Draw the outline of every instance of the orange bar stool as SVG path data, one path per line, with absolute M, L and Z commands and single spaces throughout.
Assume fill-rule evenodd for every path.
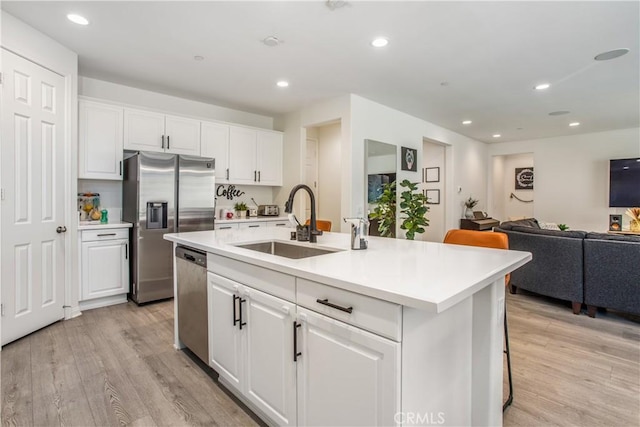
M 324 232 L 331 232 L 332 222 L 328 220 L 316 220 L 317 229 Z M 310 219 L 305 220 L 305 225 L 310 225 Z
M 468 230 L 453 229 L 448 231 L 444 239 L 444 243 L 449 244 L 453 244 L 503 249 L 509 249 L 508 237 L 506 233 Z M 506 306 L 505 302 L 504 324 L 505 344 L 504 354 L 506 354 L 509 386 L 509 395 L 503 406 L 503 412 L 513 402 L 513 390 L 511 365 L 507 321 Z M 510 275 L 505 275 L 505 286 L 509 285 Z

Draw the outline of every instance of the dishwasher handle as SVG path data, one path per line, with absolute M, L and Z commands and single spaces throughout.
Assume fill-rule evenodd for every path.
M 206 269 L 207 265 L 207 257 L 206 253 L 194 250 L 192 248 L 181 246 L 177 246 L 175 252 L 176 257 L 195 264 Z

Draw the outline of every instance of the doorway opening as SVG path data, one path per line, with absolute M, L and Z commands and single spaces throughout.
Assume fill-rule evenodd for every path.
M 449 151 L 450 147 L 443 143 L 431 139 L 423 138 L 423 155 L 422 162 L 423 166 L 421 178 L 422 183 L 419 187 L 428 198 L 427 202 L 429 209 L 427 216 L 429 222 L 429 226 L 425 228 L 425 233 L 420 236 L 420 240 L 437 242 L 441 242 L 447 230 L 447 173 L 448 169 L 447 166 L 450 155 Z
M 534 217 L 534 196 L 535 188 L 532 181 L 530 187 L 523 180 L 528 181 L 529 177 L 533 177 L 534 158 L 532 153 L 521 153 L 517 154 L 494 156 L 492 160 L 492 172 L 491 177 L 492 183 L 490 187 L 492 195 L 492 216 L 501 221 L 506 221 Z M 519 173 L 522 179 L 516 178 Z

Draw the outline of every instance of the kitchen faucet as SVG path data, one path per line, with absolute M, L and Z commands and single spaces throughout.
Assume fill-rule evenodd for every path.
M 310 197 L 311 209 L 310 227 L 309 234 L 309 243 L 317 243 L 317 236 L 323 234 L 322 231 L 317 229 L 316 217 L 315 202 L 315 197 L 310 187 L 303 184 L 299 184 L 292 189 L 290 193 L 289 197 L 285 205 L 285 213 L 292 213 L 293 209 L 293 203 L 294 197 L 298 190 L 302 189 L 306 190 Z

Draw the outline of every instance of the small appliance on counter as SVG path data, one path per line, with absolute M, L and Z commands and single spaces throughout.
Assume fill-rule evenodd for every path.
M 259 205 L 258 208 L 258 216 L 279 216 L 279 207 L 276 205 Z

